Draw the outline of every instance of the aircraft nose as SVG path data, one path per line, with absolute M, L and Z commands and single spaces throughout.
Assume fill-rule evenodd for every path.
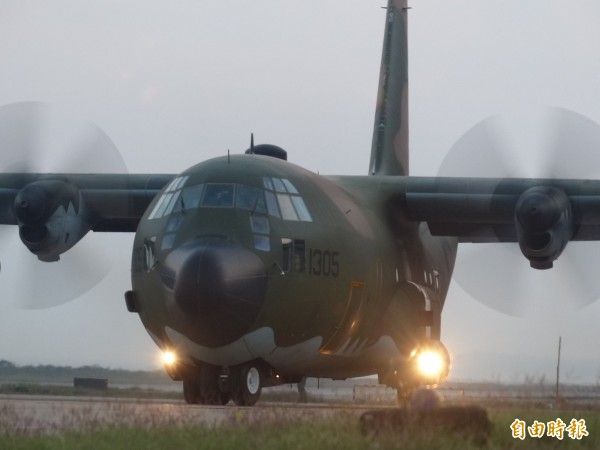
M 267 281 L 267 273 L 263 262 L 256 254 L 237 243 L 219 238 L 200 238 L 183 245 L 173 251 L 166 258 L 162 275 L 164 284 L 172 290 L 174 302 L 183 314 L 186 325 L 185 334 L 199 344 L 212 347 L 225 345 L 238 339 L 248 332 L 256 319 L 263 305 Z

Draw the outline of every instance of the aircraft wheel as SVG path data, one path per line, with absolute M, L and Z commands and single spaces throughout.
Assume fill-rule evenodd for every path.
M 219 384 L 220 368 L 213 366 L 203 366 L 200 373 L 200 394 L 203 404 L 212 405 L 226 405 L 230 399 L 229 393 L 222 392 Z
M 417 387 L 416 385 L 409 383 L 405 384 L 403 383 L 399 383 L 396 388 L 397 404 L 402 407 L 406 407 L 410 405 L 413 395 Z
M 202 404 L 209 405 L 223 405 L 227 404 L 230 399 L 229 393 L 223 393 L 217 390 L 203 390 L 202 397 Z
M 410 406 L 414 409 L 428 410 L 432 410 L 438 408 L 440 404 L 440 397 L 435 389 L 419 388 L 412 395 L 410 401 Z
M 187 404 L 197 404 L 201 403 L 200 388 L 199 384 L 195 378 L 184 377 L 183 382 L 183 390 L 184 398 Z
M 230 387 L 233 401 L 239 406 L 253 406 L 258 400 L 262 391 L 263 376 L 258 366 L 252 363 L 248 363 L 238 367 L 232 368 L 232 372 L 230 373 L 231 381 Z
M 229 393 L 224 393 L 217 389 L 202 389 L 202 395 L 201 393 L 202 400 L 201 404 L 210 405 L 224 405 L 228 403 L 231 397 Z
M 230 393 L 228 391 L 227 393 L 219 392 L 220 396 L 218 398 L 219 403 L 216 404 L 225 405 L 230 401 L 231 397 Z

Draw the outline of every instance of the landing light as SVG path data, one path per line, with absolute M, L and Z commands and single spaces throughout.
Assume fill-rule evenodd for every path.
M 171 366 L 175 364 L 177 359 L 176 355 L 174 352 L 170 351 L 165 351 L 162 356 L 163 362 L 166 366 Z
M 448 352 L 441 342 L 437 341 L 429 341 L 423 343 L 413 351 L 410 355 L 413 365 L 414 374 L 423 385 L 433 386 L 442 383 L 447 378 L 450 368 L 450 358 Z
M 419 372 L 427 377 L 434 377 L 438 376 L 443 372 L 445 364 L 442 355 L 434 351 L 429 350 L 423 352 L 418 355 L 417 360 L 417 366 Z
M 162 352 L 161 357 L 165 370 L 170 377 L 175 381 L 182 381 L 182 362 L 181 358 L 177 354 L 177 353 L 171 350 L 166 350 Z

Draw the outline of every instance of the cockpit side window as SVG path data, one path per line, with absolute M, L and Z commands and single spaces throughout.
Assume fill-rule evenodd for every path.
M 288 180 L 286 179 L 282 179 L 282 183 L 283 183 L 287 191 L 288 192 L 294 194 L 298 194 L 298 192 L 294 185 Z
M 312 218 L 310 214 L 302 197 L 298 196 L 291 196 L 291 199 L 300 220 L 302 221 L 311 222 Z
M 273 216 L 280 217 L 284 220 L 295 221 L 312 222 L 312 217 L 302 197 L 291 181 L 285 178 L 268 177 L 264 177 L 263 181 L 269 214 Z
M 158 219 L 171 213 L 176 204 L 181 192 L 181 190 L 189 178 L 189 176 L 175 177 L 169 184 L 155 205 L 152 211 L 148 217 L 149 220 L 154 219 Z
M 285 186 L 280 178 L 272 178 L 273 185 L 275 189 L 276 192 L 287 192 Z
M 273 185 L 271 179 L 267 177 L 263 177 L 263 184 L 265 188 L 266 189 L 271 191 L 274 190 Z
M 298 221 L 298 217 L 295 210 L 289 195 L 283 194 L 277 194 L 278 202 L 281 210 L 282 218 L 285 220 Z
M 265 191 L 265 193 L 267 204 L 269 215 L 280 218 L 279 208 L 277 202 L 277 200 L 274 193 L 270 191 Z

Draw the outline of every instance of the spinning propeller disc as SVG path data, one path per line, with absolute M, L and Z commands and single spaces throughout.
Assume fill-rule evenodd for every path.
M 33 102 L 19 102 L 0 107 L 0 170 L 6 173 L 127 173 L 126 166 L 116 146 L 98 126 L 81 120 L 77 116 L 43 103 Z M 25 247 L 18 235 L 18 226 L 1 226 L 0 231 L 0 257 L 2 261 L 2 271 L 0 275 L 0 300 L 26 310 L 52 307 L 73 300 L 86 293 L 109 273 L 112 263 L 110 249 L 93 242 L 88 235 L 72 249 L 62 255 L 59 262 L 43 263 Z
M 598 179 L 600 169 L 600 125 L 582 115 L 562 108 L 550 107 L 512 113 L 494 115 L 478 123 L 460 138 L 451 149 L 441 165 L 438 176 L 488 177 L 499 178 L 525 177 L 532 178 Z M 454 278 L 465 291 L 481 303 L 500 312 L 515 316 L 548 316 L 585 307 L 600 298 L 599 266 L 600 258 L 600 242 L 570 242 L 551 270 L 536 270 L 529 267 L 529 263 L 521 253 L 517 244 L 463 244 L 459 246 Z

